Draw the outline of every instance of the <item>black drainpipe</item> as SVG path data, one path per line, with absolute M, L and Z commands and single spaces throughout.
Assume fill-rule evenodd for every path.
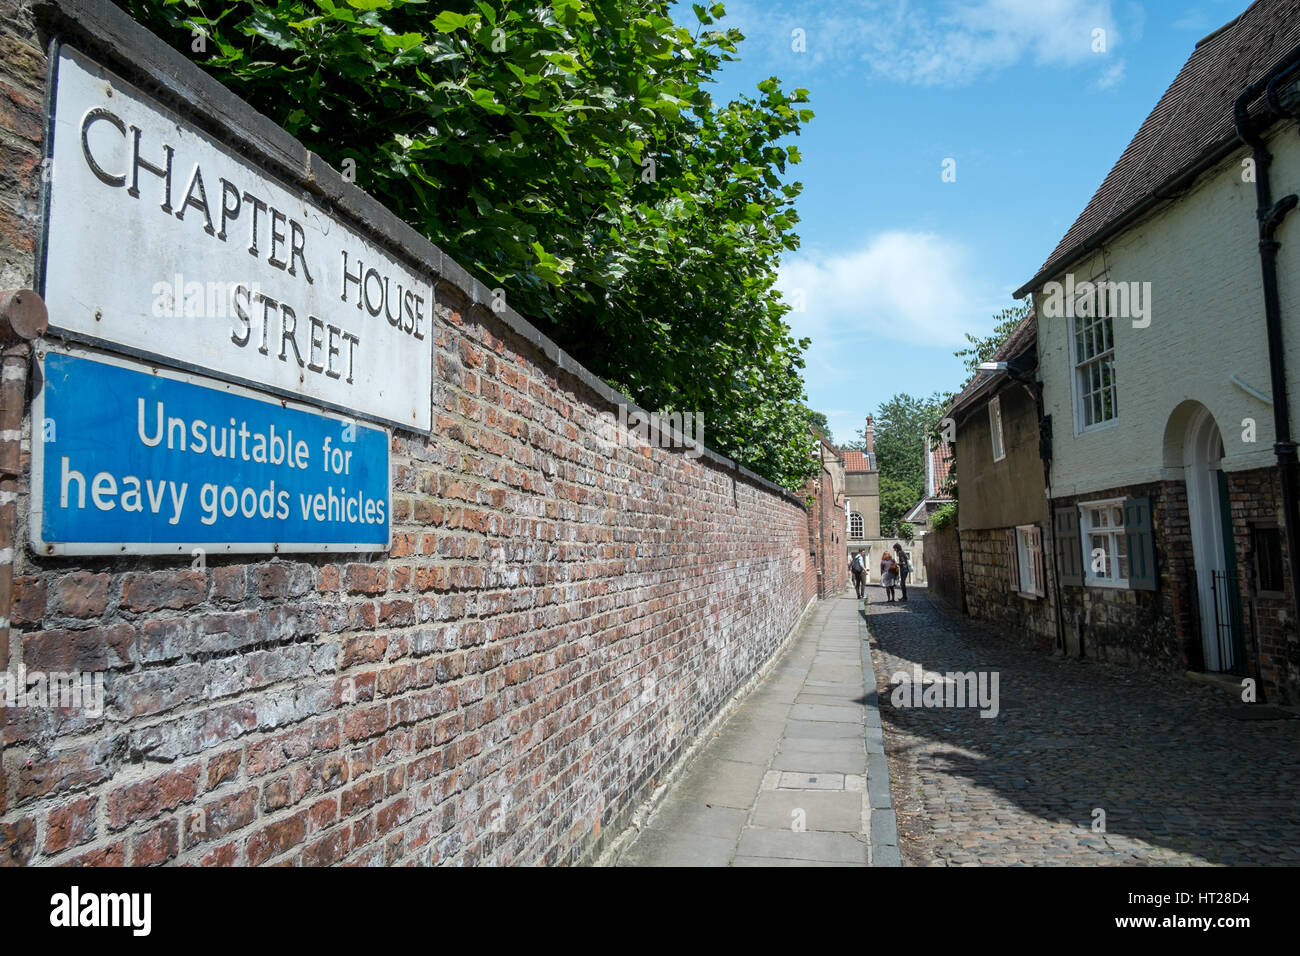
M 1277 253 L 1281 243 L 1274 236 L 1283 219 L 1300 201 L 1295 194 L 1289 194 L 1276 202 L 1272 202 L 1269 171 L 1272 159 L 1262 136 L 1252 128 L 1248 111 L 1249 103 L 1264 91 L 1270 107 L 1280 114 L 1276 83 L 1300 65 L 1299 46 L 1263 77 L 1242 91 L 1234 103 L 1234 122 L 1238 137 L 1252 149 L 1255 166 L 1259 239 L 1258 245 L 1261 264 L 1276 438 L 1274 448 L 1280 480 L 1288 554 L 1294 619 L 1300 619 L 1300 502 L 1297 497 L 1297 474 L 1300 464 L 1297 458 L 1297 445 L 1292 436 L 1287 388 L 1283 333 L 1277 275 Z

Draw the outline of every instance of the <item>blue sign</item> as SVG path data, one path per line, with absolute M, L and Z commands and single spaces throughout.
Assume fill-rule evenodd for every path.
M 187 553 L 197 547 L 219 552 L 304 551 L 383 551 L 389 547 L 389 443 L 387 431 L 352 420 L 298 408 L 235 386 L 111 358 L 50 351 L 43 362 L 44 379 L 33 406 L 33 543 L 38 552 L 72 554 Z

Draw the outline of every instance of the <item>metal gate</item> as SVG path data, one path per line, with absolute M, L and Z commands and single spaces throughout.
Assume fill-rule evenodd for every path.
M 1246 674 L 1243 648 L 1239 639 L 1237 604 L 1238 595 L 1226 571 L 1215 570 L 1211 575 L 1211 583 L 1215 613 L 1214 627 L 1219 659 L 1219 672 L 1242 676 Z

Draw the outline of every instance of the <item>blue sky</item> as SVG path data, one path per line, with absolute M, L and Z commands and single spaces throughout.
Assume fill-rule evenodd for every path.
M 805 374 L 810 405 L 828 415 L 836 441 L 850 441 L 869 413 L 893 394 L 957 390 L 965 375 L 953 351 L 964 343 L 963 331 L 987 335 L 997 312 L 1015 303 L 1010 294 L 1034 274 L 1084 206 L 1201 37 L 1229 21 L 1249 5 L 1247 0 L 1130 3 L 1125 0 L 817 0 L 727 0 L 725 21 L 746 33 L 740 61 L 726 66 L 714 95 L 723 100 L 771 75 L 809 91 L 816 116 L 796 142 L 804 159 L 792 172 L 805 186 L 799 202 L 801 249 L 782 262 L 782 291 L 803 290 L 807 310 L 787 317 L 797 336 L 812 338 Z M 943 182 L 944 160 L 954 159 L 955 182 Z M 804 51 L 793 50 L 795 30 L 803 30 Z

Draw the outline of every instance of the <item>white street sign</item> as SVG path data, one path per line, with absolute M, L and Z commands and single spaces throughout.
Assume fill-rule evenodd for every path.
M 431 430 L 431 357 L 433 300 L 431 284 L 314 204 L 217 143 L 153 99 L 66 46 L 58 59 L 43 287 L 52 329 L 303 400 L 420 431 Z

